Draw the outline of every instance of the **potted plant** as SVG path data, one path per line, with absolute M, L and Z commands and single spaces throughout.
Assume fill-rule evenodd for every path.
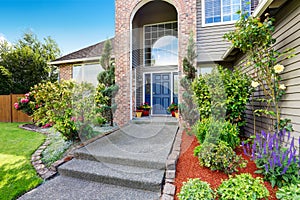
M 179 117 L 178 109 L 174 111 L 175 116 L 178 120 Z
M 142 117 L 143 110 L 136 110 L 136 117 L 138 118 Z
M 146 102 L 140 106 L 139 109 L 142 110 L 142 116 L 149 116 L 149 112 L 151 108 L 151 105 L 150 107 L 149 103 Z
M 177 104 L 173 102 L 172 102 L 170 106 L 169 105 L 168 110 L 172 115 L 172 117 L 175 117 L 175 112 L 177 111 L 178 113 L 178 104 Z

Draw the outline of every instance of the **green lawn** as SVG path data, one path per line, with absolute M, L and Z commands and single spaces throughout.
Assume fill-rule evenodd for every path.
M 42 182 L 42 179 L 37 175 L 35 170 L 30 163 L 31 155 L 45 140 L 45 136 L 39 133 L 28 131 L 18 128 L 19 123 L 0 123 L 0 200 L 7 200 L 14 199 L 21 195 L 27 191 L 35 187 Z

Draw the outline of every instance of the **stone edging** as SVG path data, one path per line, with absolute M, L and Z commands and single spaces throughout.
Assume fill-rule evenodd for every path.
M 68 150 L 65 157 L 55 162 L 48 168 L 46 166 L 42 161 L 42 152 L 46 149 L 49 144 L 50 146 L 50 142 L 48 139 L 36 150 L 34 154 L 32 154 L 31 161 L 32 164 L 38 174 L 42 179 L 47 180 L 52 178 L 57 175 L 57 168 L 61 165 L 73 159 L 73 154 L 75 150 L 80 148 L 88 144 L 93 142 L 98 139 L 108 135 L 114 132 L 120 128 L 113 128 L 112 130 L 99 136 L 86 141 Z M 46 133 L 42 132 L 38 129 L 33 129 L 20 125 L 19 128 L 44 134 Z
M 175 181 L 176 171 L 176 167 L 177 161 L 179 157 L 180 153 L 180 148 L 182 140 L 182 136 L 183 130 L 180 128 L 177 133 L 175 140 L 173 144 L 172 150 L 170 154 L 167 159 L 166 165 L 165 184 L 163 188 L 162 196 L 161 196 L 160 200 L 173 200 L 175 195 L 176 189 L 176 187 L 174 183 Z

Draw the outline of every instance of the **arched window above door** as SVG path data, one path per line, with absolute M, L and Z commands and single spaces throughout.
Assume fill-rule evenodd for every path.
M 145 66 L 155 66 L 178 65 L 178 45 L 177 22 L 167 22 L 163 23 L 148 25 L 144 25 L 144 60 Z
M 177 65 L 178 61 L 178 38 L 174 36 L 168 35 L 169 36 L 164 36 L 160 38 L 154 43 L 152 48 L 151 50 L 151 54 L 152 66 L 160 66 L 173 65 Z

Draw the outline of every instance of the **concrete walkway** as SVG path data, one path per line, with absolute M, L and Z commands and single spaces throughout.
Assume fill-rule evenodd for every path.
M 84 147 L 79 149 L 75 153 L 75 158 L 71 161 L 59 167 L 60 176 L 49 181 L 19 198 L 20 200 L 49 199 L 77 199 L 122 200 L 124 199 L 137 200 L 159 199 L 160 195 L 165 171 L 166 161 L 172 147 L 174 139 L 178 130 L 178 123 L 175 118 L 165 117 L 153 117 L 150 118 L 134 120 L 127 126 Z

